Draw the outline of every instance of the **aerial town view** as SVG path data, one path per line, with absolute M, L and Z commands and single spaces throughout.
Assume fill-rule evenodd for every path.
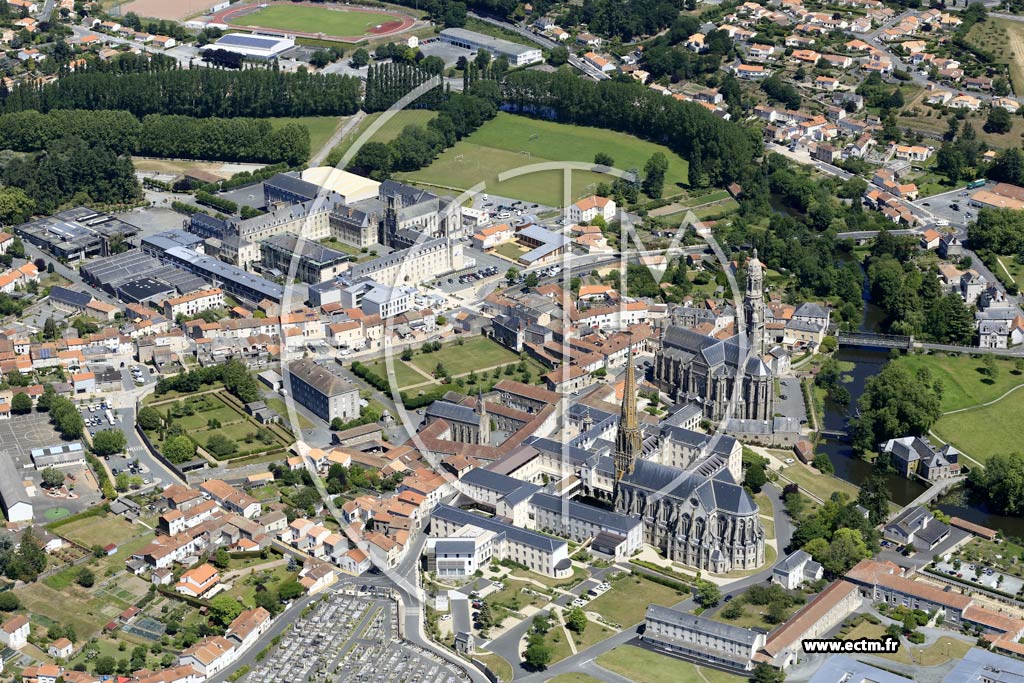
M 1024 683 L 1024 331 L 1024 0 L 0 0 L 0 683 Z

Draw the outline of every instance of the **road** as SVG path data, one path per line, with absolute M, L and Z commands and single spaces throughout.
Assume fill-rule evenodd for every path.
M 366 114 L 363 110 L 360 110 L 346 122 L 335 130 L 330 137 L 320 149 L 314 153 L 309 162 L 309 168 L 321 166 L 329 154 L 341 141 L 350 132 L 365 118 Z
M 99 35 L 103 41 L 117 45 L 130 45 L 144 52 L 152 54 L 163 54 L 173 57 L 178 63 L 181 68 L 189 68 L 193 60 L 197 58 L 198 50 L 192 47 L 180 46 L 166 50 L 139 44 L 139 43 L 125 38 L 104 33 L 99 33 L 78 25 L 70 25 L 74 39 L 80 39 L 89 35 Z M 54 0 L 46 0 L 51 3 Z

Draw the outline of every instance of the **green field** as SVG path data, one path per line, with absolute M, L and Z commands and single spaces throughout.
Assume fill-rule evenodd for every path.
M 398 136 L 407 125 L 424 125 L 436 116 L 437 112 L 425 110 L 403 110 L 395 113 L 378 129 L 374 133 L 370 140 L 384 143 L 389 142 Z M 384 112 L 378 112 L 366 116 L 331 152 L 327 159 L 327 165 L 336 166 L 344 154 L 361 135 L 382 116 Z
M 395 357 L 393 364 L 395 381 L 398 385 L 399 389 L 403 390 L 409 387 L 430 382 L 431 380 L 417 372 L 406 363 Z M 378 376 L 390 379 L 388 372 L 388 366 L 384 360 L 377 360 L 368 364 Z
M 616 168 L 641 170 L 648 158 L 657 150 L 665 153 L 670 163 L 665 182 L 664 195 L 671 196 L 687 183 L 687 162 L 663 146 L 648 142 L 629 135 L 596 128 L 567 125 L 503 113 L 443 153 L 427 168 L 399 175 L 403 180 L 463 190 L 485 181 L 487 192 L 550 206 L 563 206 L 563 171 L 556 170 L 533 173 L 499 183 L 496 177 L 504 171 L 549 161 L 571 161 L 591 164 L 597 151 L 612 155 Z M 600 182 L 612 182 L 612 176 L 589 171 L 573 171 L 572 176 L 571 201 L 592 193 Z
M 943 387 L 941 406 L 944 412 L 976 406 L 995 400 L 1013 387 L 1024 383 L 1024 375 L 1014 373 L 1015 360 L 1005 359 L 996 359 L 998 374 L 993 380 L 982 373 L 983 367 L 981 358 L 973 358 L 968 355 L 950 356 L 942 354 L 912 354 L 899 358 L 896 362 L 915 374 L 919 368 L 927 368 L 933 377 L 941 380 Z
M 856 498 L 859 491 L 858 487 L 835 476 L 823 474 L 798 461 L 781 471 L 781 476 L 799 485 L 800 488 L 823 500 L 829 500 L 833 492 L 839 491 L 845 493 L 852 499 Z
M 452 377 L 494 366 L 515 363 L 520 359 L 517 355 L 493 341 L 484 337 L 475 337 L 465 341 L 462 345 L 456 344 L 445 345 L 440 351 L 425 354 L 417 353 L 410 363 L 429 374 L 433 372 L 438 363 L 442 363 Z
M 675 683 L 679 681 L 694 681 L 702 683 L 739 683 L 747 678 L 699 666 L 675 658 L 629 645 L 622 645 L 597 658 L 597 665 L 626 677 L 637 683 Z
M 931 429 L 944 441 L 951 443 L 971 458 L 983 462 L 996 453 L 1004 454 L 1021 451 L 1020 435 L 1017 431 L 1024 417 L 1024 388 L 990 406 L 943 416 Z
M 275 130 L 287 124 L 292 123 L 303 125 L 309 131 L 310 141 L 310 155 L 316 154 L 327 142 L 334 131 L 343 121 L 343 117 L 323 116 L 287 118 L 281 117 L 267 119 Z
M 231 20 L 233 24 L 307 33 L 322 33 L 329 36 L 340 37 L 353 37 L 365 35 L 368 30 L 379 24 L 392 20 L 394 15 L 377 12 L 349 11 L 301 5 L 272 5 L 251 14 Z
M 287 424 L 289 420 L 289 414 L 285 402 L 279 398 L 269 398 L 264 400 L 268 407 L 275 411 L 282 419 Z M 300 412 L 296 409 L 296 416 L 300 430 L 312 429 L 316 426 Z
M 670 606 L 679 602 L 687 597 L 670 588 L 646 579 L 639 575 L 635 575 L 612 580 L 612 588 L 600 596 L 589 602 L 586 608 L 588 612 L 597 612 L 610 622 L 616 623 L 623 627 L 629 627 L 644 620 L 647 606 L 651 604 Z

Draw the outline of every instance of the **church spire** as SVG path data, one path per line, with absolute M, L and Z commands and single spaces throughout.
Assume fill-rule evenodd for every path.
M 614 459 L 616 482 L 622 479 L 624 475 L 633 473 L 636 459 L 642 450 L 642 440 L 637 411 L 637 388 L 635 376 L 633 351 L 631 344 L 628 355 L 619 425 L 617 432 Z

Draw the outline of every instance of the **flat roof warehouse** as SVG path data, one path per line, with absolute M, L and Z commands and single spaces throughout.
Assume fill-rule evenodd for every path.
M 444 42 L 470 50 L 486 49 L 496 57 L 505 57 L 515 67 L 542 61 L 544 56 L 539 48 L 527 46 L 460 28 L 447 28 L 440 31 L 440 36 Z
M 236 53 L 250 58 L 271 59 L 295 47 L 295 40 L 290 38 L 275 36 L 266 36 L 235 34 L 228 34 L 223 36 L 206 49 L 220 49 Z

